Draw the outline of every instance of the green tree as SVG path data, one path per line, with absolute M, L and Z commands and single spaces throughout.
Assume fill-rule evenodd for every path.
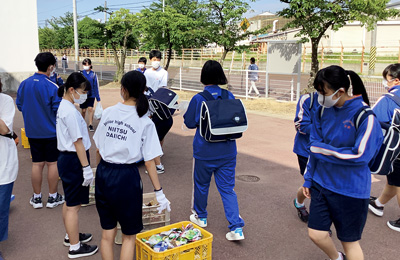
M 106 37 L 108 45 L 113 49 L 114 60 L 117 67 L 117 71 L 114 80 L 116 81 L 120 81 L 124 73 L 124 69 L 126 57 L 127 49 L 130 48 L 136 48 L 138 45 L 138 41 L 135 35 L 137 35 L 137 30 L 139 22 L 137 16 L 130 13 L 128 9 L 121 8 L 119 11 L 113 12 L 105 26 L 106 32 Z M 121 52 L 117 52 L 119 48 L 123 48 Z
M 162 1 L 155 2 L 148 8 L 142 10 L 140 14 L 142 35 L 143 49 L 167 49 L 167 62 L 165 68 L 168 71 L 173 49 L 179 52 L 184 48 L 191 48 L 203 46 L 207 43 L 207 35 L 208 33 L 206 21 L 206 14 L 197 1 L 191 0 L 165 0 L 164 12 L 162 6 Z
M 366 25 L 369 30 L 373 29 L 374 24 L 378 21 L 382 21 L 394 16 L 398 15 L 398 11 L 393 9 L 386 9 L 386 4 L 391 0 L 279 0 L 290 5 L 277 13 L 281 16 L 292 20 L 286 26 L 286 28 L 300 28 L 300 31 L 295 36 L 300 37 L 302 42 L 306 42 L 311 41 L 312 51 L 312 60 L 311 71 L 315 73 L 319 70 L 318 53 L 318 46 L 321 39 L 329 28 L 336 31 L 345 25 L 349 21 L 360 21 L 362 26 Z
M 79 47 L 82 48 L 102 48 L 104 45 L 105 40 L 104 33 L 104 24 L 101 23 L 96 20 L 92 19 L 88 17 L 85 17 L 85 18 L 78 22 Z
M 55 32 L 55 41 L 58 49 L 70 48 L 74 45 L 73 24 L 73 14 L 69 12 L 68 12 L 63 16 L 57 17 L 59 18 L 54 17 L 46 21 L 50 24 L 50 28 L 54 30 Z
M 267 27 L 254 31 L 246 31 L 245 33 L 239 25 L 243 19 L 243 15 L 248 11 L 250 7 L 248 1 L 238 0 L 210 0 L 206 5 L 209 12 L 209 19 L 211 23 L 211 40 L 219 45 L 223 47 L 223 53 L 219 61 L 223 64 L 228 52 L 235 50 L 243 50 L 243 46 L 236 45 L 239 41 L 247 39 L 250 35 L 257 35 L 265 32 L 269 28 Z M 253 2 L 256 0 L 251 0 L 249 1 Z
M 38 29 L 39 39 L 39 43 L 40 49 L 54 49 L 58 48 L 58 45 L 56 41 L 56 34 L 55 30 L 47 27 L 43 27 L 45 28 L 40 28 Z

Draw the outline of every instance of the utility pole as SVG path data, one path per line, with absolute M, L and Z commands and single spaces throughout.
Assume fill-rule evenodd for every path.
M 369 68 L 368 75 L 374 75 L 375 71 L 376 55 L 376 50 L 377 50 L 376 46 L 377 30 L 377 23 L 375 23 L 373 31 L 371 31 L 371 44 L 370 51 Z
M 78 36 L 77 18 L 77 11 L 76 0 L 72 0 L 73 2 L 73 14 L 74 32 L 74 36 L 75 54 L 75 71 L 79 71 L 78 58 L 79 60 L 79 53 Z
M 105 1 L 104 8 L 104 23 L 106 26 L 107 18 L 107 1 Z M 107 44 L 105 41 L 104 46 L 104 61 L 106 64 L 107 60 Z M 104 35 L 106 35 L 106 29 L 104 29 Z

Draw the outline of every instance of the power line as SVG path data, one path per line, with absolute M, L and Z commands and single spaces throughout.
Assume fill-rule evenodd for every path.
M 119 6 L 134 5 L 142 5 L 144 3 L 150 3 L 150 2 L 152 3 L 153 1 L 143 1 L 139 3 L 129 3 L 121 4 L 107 5 L 110 6 Z

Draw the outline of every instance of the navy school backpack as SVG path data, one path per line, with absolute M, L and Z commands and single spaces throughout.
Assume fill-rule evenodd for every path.
M 149 101 L 150 111 L 154 112 L 153 113 L 153 116 L 157 116 L 160 120 L 166 120 L 170 118 L 175 112 L 177 108 L 177 104 L 178 96 L 176 93 L 171 90 L 161 87 L 163 88 L 160 88 L 149 97 Z
M 236 139 L 242 137 L 242 133 L 247 130 L 248 126 L 246 112 L 242 102 L 240 99 L 229 99 L 229 94 L 227 90 L 221 88 L 221 96 L 216 99 L 207 91 L 205 90 L 199 94 L 207 100 L 202 102 L 200 113 L 200 121 L 199 125 L 200 135 L 208 142 L 221 142 Z
M 384 135 L 384 139 L 382 144 L 380 148 L 373 159 L 369 163 L 369 167 L 372 174 L 383 175 L 387 175 L 393 172 L 393 163 L 398 157 L 400 153 L 400 109 L 395 109 L 394 114 L 392 118 L 392 122 L 389 124 L 381 122 L 381 127 L 383 131 Z M 357 130 L 359 126 L 369 115 L 374 114 L 372 110 L 369 106 L 364 106 L 354 115 L 353 119 L 356 130 Z M 394 101 L 400 108 L 400 97 L 394 95 L 389 93 L 384 95 L 386 96 Z M 320 116 L 322 116 L 323 112 L 323 106 L 321 109 Z

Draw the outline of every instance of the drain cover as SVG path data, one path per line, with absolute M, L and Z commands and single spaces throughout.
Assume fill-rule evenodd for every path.
M 257 182 L 261 179 L 259 177 L 251 175 L 239 175 L 235 177 L 237 178 L 236 179 L 241 181 L 248 182 Z

